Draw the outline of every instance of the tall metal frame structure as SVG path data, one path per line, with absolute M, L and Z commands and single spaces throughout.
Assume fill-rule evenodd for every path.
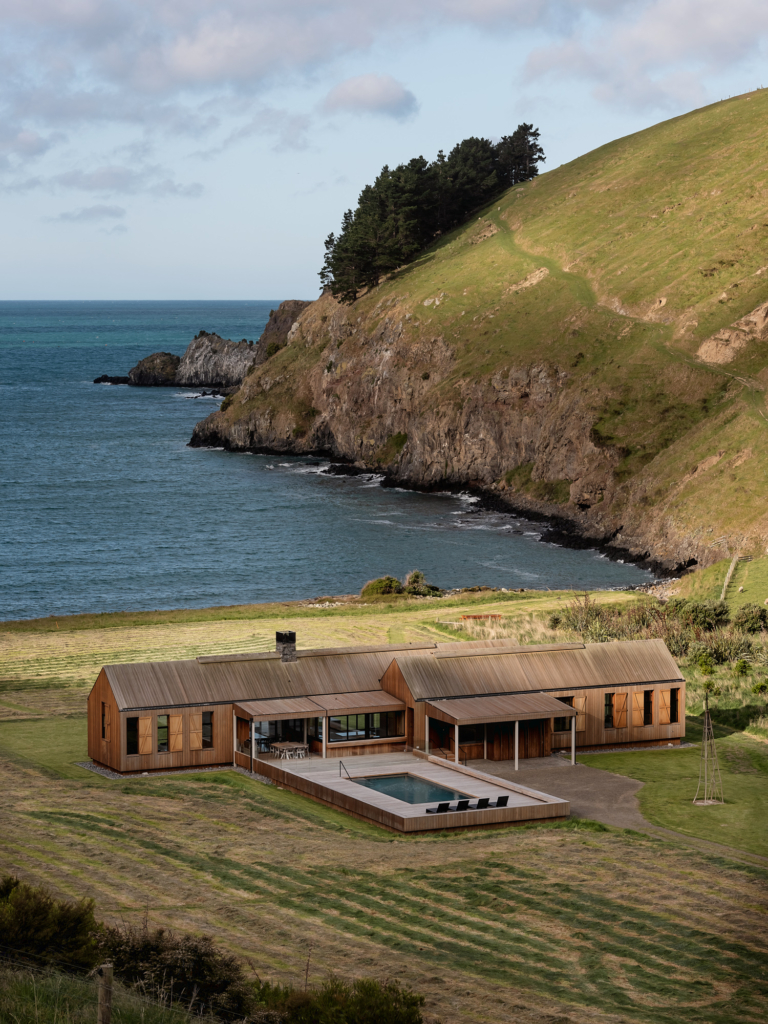
M 724 803 L 722 784 L 712 723 L 708 702 L 708 693 L 705 692 L 704 726 L 701 752 L 699 782 L 693 804 L 700 806 L 706 806 Z

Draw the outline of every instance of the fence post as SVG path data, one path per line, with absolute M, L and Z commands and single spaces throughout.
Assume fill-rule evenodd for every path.
M 113 970 L 113 965 L 108 963 L 103 965 L 97 970 L 98 984 L 98 1009 L 97 1024 L 111 1024 L 112 996 Z

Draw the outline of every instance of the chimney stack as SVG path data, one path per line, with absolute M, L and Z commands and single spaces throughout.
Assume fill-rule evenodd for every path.
M 294 662 L 297 660 L 296 649 L 296 633 L 293 631 L 276 631 L 276 650 L 281 656 L 281 662 Z

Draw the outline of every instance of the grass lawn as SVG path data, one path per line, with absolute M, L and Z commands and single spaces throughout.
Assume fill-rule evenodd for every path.
M 87 747 L 87 721 L 85 717 L 63 717 L 44 719 L 29 719 L 11 722 L 0 722 L 0 755 L 21 764 L 34 765 L 40 772 L 57 777 L 92 781 L 97 784 L 105 781 L 96 774 L 75 766 L 74 762 L 88 760 Z
M 720 734 L 716 741 L 726 803 L 721 806 L 699 807 L 692 805 L 699 777 L 702 720 L 688 718 L 687 741 L 696 741 L 696 746 L 678 750 L 655 750 L 583 755 L 577 757 L 581 763 L 643 781 L 645 785 L 638 795 L 643 815 L 652 823 L 687 834 L 764 856 L 768 855 L 768 745 L 738 732 L 723 728 L 715 731 Z

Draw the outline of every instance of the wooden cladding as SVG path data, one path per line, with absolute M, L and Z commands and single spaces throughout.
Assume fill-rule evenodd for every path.
M 613 727 L 617 729 L 623 729 L 627 727 L 627 699 L 628 695 L 625 693 L 615 693 L 613 696 Z
M 168 748 L 170 752 L 177 752 L 183 750 L 183 731 L 182 727 L 183 719 L 181 715 L 171 715 L 169 718 L 169 743 Z
M 202 750 L 202 712 L 196 712 L 192 711 L 189 716 L 190 728 L 190 733 L 189 746 L 190 750 Z
M 139 717 L 138 726 L 138 751 L 139 755 L 147 755 L 153 753 L 152 746 L 152 717 Z
M 577 696 L 573 698 L 572 707 L 577 711 L 576 722 L 576 732 L 586 731 L 586 710 L 587 698 L 584 696 L 581 697 Z

